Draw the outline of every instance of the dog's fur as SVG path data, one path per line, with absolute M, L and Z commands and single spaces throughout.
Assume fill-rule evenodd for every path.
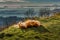
M 41 25 L 39 21 L 35 20 L 28 20 L 24 22 L 20 22 L 17 24 L 19 27 L 20 28 L 24 28 L 35 27 L 39 27 Z

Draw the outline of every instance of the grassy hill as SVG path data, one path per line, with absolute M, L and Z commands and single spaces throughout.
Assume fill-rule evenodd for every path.
M 0 32 L 0 40 L 60 40 L 60 15 L 56 16 L 54 16 L 47 18 L 39 18 L 41 19 L 37 18 L 35 19 L 39 20 L 42 24 L 44 26 L 42 26 L 35 28 L 34 27 L 25 29 L 19 29 L 15 28 L 12 26 Z

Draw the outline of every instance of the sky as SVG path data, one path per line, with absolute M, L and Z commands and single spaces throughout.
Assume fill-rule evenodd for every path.
M 37 3 L 44 2 L 58 2 L 56 3 L 60 2 L 60 0 L 5 0 L 8 1 L 13 1 L 24 2 L 33 2 Z M 0 0 L 0 2 L 6 1 L 4 0 Z
M 60 0 L 27 0 L 25 1 L 36 2 L 59 2 Z

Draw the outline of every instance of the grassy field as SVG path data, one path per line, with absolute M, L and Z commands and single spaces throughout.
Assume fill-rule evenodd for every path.
M 47 18 L 35 18 L 40 21 L 43 26 L 42 26 L 35 28 L 34 27 L 25 29 L 19 29 L 15 28 L 12 26 L 6 29 L 1 32 L 0 33 L 0 40 L 60 40 L 60 15 L 56 16 L 54 16 Z

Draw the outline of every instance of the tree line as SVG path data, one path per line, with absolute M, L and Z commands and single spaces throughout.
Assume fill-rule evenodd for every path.
M 37 14 L 38 14 L 37 17 L 49 17 L 51 13 L 51 12 L 50 8 L 43 8 L 39 9 L 39 12 Z M 34 13 L 35 10 L 32 8 L 28 9 L 24 14 L 25 15 L 28 17 L 34 17 L 34 15 L 36 15 L 35 11 Z

